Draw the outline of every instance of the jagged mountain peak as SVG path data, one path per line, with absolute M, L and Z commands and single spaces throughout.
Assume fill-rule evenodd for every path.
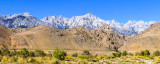
M 61 15 L 56 15 L 58 16 L 47 16 L 44 18 L 53 19 L 51 20 L 55 19 L 59 19 L 66 18 Z
M 13 18 L 19 16 L 31 17 L 29 16 L 33 17 L 32 16 L 29 12 L 25 12 L 25 13 L 14 14 L 12 15 L 8 14 L 4 15 L 6 19 Z
M 95 19 L 99 19 L 99 18 L 91 13 L 87 13 L 87 14 L 80 16 L 74 16 L 70 19 L 77 19 L 88 20 Z
M 86 16 L 91 17 L 92 16 L 96 16 L 91 13 L 88 13 L 83 16 Z
M 25 16 L 33 16 L 28 12 L 26 12 L 22 14 Z
M 72 18 L 68 18 L 61 16 L 63 15 L 55 16 L 47 16 L 44 18 L 40 20 L 31 15 L 29 12 L 24 13 L 11 15 L 0 15 L 0 25 L 2 25 L 8 27 L 19 27 L 23 26 L 25 27 L 29 27 L 37 25 L 43 25 L 52 27 L 57 28 L 63 29 L 66 28 L 70 28 L 80 26 L 78 25 L 85 27 L 87 29 L 92 30 L 96 28 L 100 28 L 103 24 L 109 24 L 109 26 L 113 26 L 112 27 L 117 33 L 125 35 L 130 35 L 138 33 L 144 30 L 149 27 L 149 26 L 155 22 L 155 21 L 146 22 L 142 21 L 129 21 L 126 23 L 120 23 L 114 20 L 107 20 L 107 21 L 100 18 L 90 13 L 80 16 L 73 16 Z
M 93 18 L 97 18 L 97 16 L 96 16 L 91 13 L 88 13 L 80 17 L 84 17 Z
M 0 25 L 7 26 L 5 27 L 19 28 L 27 28 L 38 25 L 43 25 L 53 27 L 48 23 L 46 23 L 34 17 L 28 12 L 24 13 L 10 15 L 3 15 L 3 17 L 0 17 Z

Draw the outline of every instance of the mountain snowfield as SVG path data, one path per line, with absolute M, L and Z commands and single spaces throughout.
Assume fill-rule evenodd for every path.
M 124 23 L 120 23 L 114 20 L 102 20 L 101 18 L 97 17 L 94 15 L 90 13 L 82 16 L 74 16 L 71 18 L 66 18 L 60 15 L 58 16 L 46 16 L 46 17 L 42 19 L 38 19 L 31 15 L 30 13 L 26 12 L 27 13 L 20 14 L 8 15 L 10 14 L 4 15 L 0 15 L 0 25 L 6 26 L 7 27 L 22 28 L 26 28 L 38 25 L 43 25 L 55 28 L 60 28 L 60 29 L 76 27 L 80 25 L 90 30 L 97 28 L 98 28 L 104 24 L 108 24 L 113 27 L 114 30 L 118 33 L 124 35 L 130 35 L 138 33 L 146 29 L 152 24 L 156 22 L 157 21 L 151 21 L 147 22 L 143 21 L 127 21 L 129 22 L 122 24 Z

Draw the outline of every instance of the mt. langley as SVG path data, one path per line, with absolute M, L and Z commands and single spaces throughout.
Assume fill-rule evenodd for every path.
M 113 28 L 117 33 L 125 35 L 130 35 L 135 34 L 144 30 L 148 28 L 151 24 L 155 23 L 155 21 L 143 22 L 145 21 L 128 21 L 128 22 L 124 24 L 117 22 L 114 20 L 108 20 L 108 21 L 100 19 L 101 18 L 94 16 L 96 15 L 89 14 L 91 13 L 81 16 L 74 16 L 71 18 L 67 18 L 60 16 L 62 15 L 58 16 L 48 16 L 40 20 L 36 18 L 31 15 L 29 15 L 31 14 L 27 12 L 22 14 L 6 15 L 0 15 L 0 25 L 2 25 L 8 27 L 22 28 L 26 28 L 38 25 L 43 25 L 55 28 L 60 28 L 60 29 L 76 27 L 80 25 L 90 30 L 101 27 L 104 24 L 108 24 L 113 27 Z

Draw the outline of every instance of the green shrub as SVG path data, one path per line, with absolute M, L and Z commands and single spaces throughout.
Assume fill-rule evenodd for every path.
M 154 51 L 153 53 L 153 56 L 160 56 L 160 51 L 156 50 L 158 51 Z
M 11 55 L 9 49 L 4 49 L 2 53 L 4 55 L 10 56 Z
M 22 48 L 20 52 L 21 55 L 26 58 L 27 57 L 29 56 L 29 52 L 26 48 Z
M 30 51 L 29 54 L 30 57 L 35 57 L 35 55 L 33 51 Z
M 145 50 L 144 52 L 144 56 L 149 56 L 150 54 L 149 50 Z
M 8 47 L 9 46 L 3 45 L 2 45 L 1 49 L 1 53 L 2 57 L 4 55 L 10 56 L 11 55 L 9 50 Z
M 18 58 L 14 56 L 11 57 L 12 62 L 17 62 Z
M 144 50 L 146 51 L 141 51 L 140 53 L 136 53 L 135 55 L 140 56 L 149 56 L 150 54 L 149 50 Z
M 115 53 L 113 53 L 113 56 L 116 57 L 121 57 L 121 53 L 119 52 Z
M 144 51 L 141 51 L 139 54 L 139 56 L 144 56 Z
M 128 54 L 127 51 L 123 51 L 122 56 L 126 56 Z
M 136 52 L 135 55 L 138 56 L 144 56 L 144 51 L 140 51 L 142 52 Z
M 41 57 L 44 57 L 46 54 L 45 55 L 44 51 L 40 50 L 35 50 L 36 54 Z
M 60 60 L 64 60 L 66 55 L 66 51 L 65 53 L 64 50 L 61 50 L 57 48 L 53 51 L 53 56 L 56 58 Z
M 90 52 L 88 50 L 84 50 L 83 53 L 83 55 L 90 55 Z
M 75 53 L 71 56 L 76 57 L 79 55 L 76 53 Z

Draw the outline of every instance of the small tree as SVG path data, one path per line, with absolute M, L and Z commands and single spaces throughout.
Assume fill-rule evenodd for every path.
M 10 56 L 11 55 L 9 50 L 8 47 L 9 46 L 3 45 L 1 47 L 1 55 L 5 55 Z
M 90 52 L 88 50 L 84 50 L 83 55 L 90 55 Z
M 29 54 L 30 57 L 35 57 L 35 55 L 33 51 L 30 51 Z
M 39 56 L 44 57 L 46 54 L 45 55 L 44 51 L 40 50 L 35 50 L 36 54 Z
M 154 51 L 153 53 L 153 56 L 160 56 L 160 51 L 156 50 L 158 51 Z
M 22 48 L 20 52 L 20 54 L 24 57 L 28 57 L 29 56 L 29 52 L 26 48 Z
M 126 56 L 128 54 L 127 51 L 123 51 L 122 56 Z
M 65 50 L 61 50 L 57 48 L 53 51 L 53 56 L 58 59 L 60 60 L 64 60 L 66 56 L 66 52 L 63 51 Z
M 10 56 L 11 55 L 9 49 L 4 49 L 2 53 L 4 55 Z
M 149 50 L 145 50 L 144 52 L 144 56 L 149 56 L 150 54 Z

